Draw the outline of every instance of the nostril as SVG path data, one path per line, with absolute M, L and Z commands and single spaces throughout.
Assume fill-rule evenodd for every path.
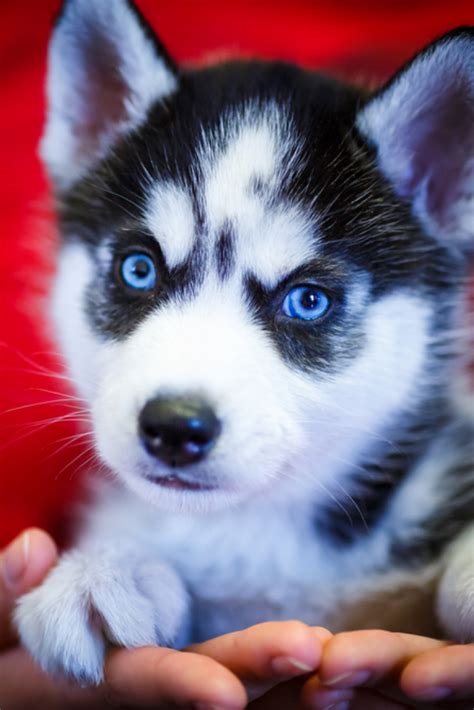
M 221 424 L 213 410 L 208 404 L 197 398 L 157 398 L 147 403 L 140 414 L 139 423 L 139 434 L 145 447 L 150 454 L 173 466 L 185 465 L 196 462 L 205 457 L 214 444 L 221 431 Z
M 151 425 L 148 423 L 142 423 L 141 428 L 141 430 L 146 437 L 153 438 L 160 437 L 160 430 L 155 427 L 156 426 Z
M 197 446 L 202 445 L 207 445 L 212 438 L 209 434 L 203 434 L 205 433 L 200 434 L 197 433 L 193 434 L 189 439 L 189 443 L 194 444 Z

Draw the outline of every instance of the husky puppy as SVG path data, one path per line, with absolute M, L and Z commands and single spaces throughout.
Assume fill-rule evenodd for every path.
M 107 643 L 133 647 L 150 644 L 180 645 L 261 621 L 295 618 L 339 630 L 376 626 L 474 641 L 473 418 L 455 395 L 470 250 L 474 247 L 474 35 L 471 28 L 457 29 L 428 46 L 374 95 L 289 64 L 241 61 L 179 70 L 131 1 L 68 0 L 58 18 L 50 46 L 47 121 L 41 151 L 54 186 L 62 243 L 54 295 L 54 312 L 59 338 L 81 397 L 89 402 L 98 453 L 116 477 L 87 513 L 79 540 L 41 586 L 21 599 L 15 617 L 23 643 L 46 671 L 65 673 L 87 684 L 100 682 Z

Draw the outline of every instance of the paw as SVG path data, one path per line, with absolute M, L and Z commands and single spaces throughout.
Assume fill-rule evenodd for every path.
M 65 556 L 41 586 L 20 599 L 15 614 L 15 620 L 22 642 L 42 668 L 49 673 L 70 676 L 84 685 L 100 683 L 103 678 L 104 655 L 108 642 L 129 648 L 150 645 L 172 645 L 179 633 L 186 617 L 187 597 L 181 581 L 169 567 L 155 563 L 135 562 L 110 555 L 96 554 L 92 556 L 79 552 L 74 552 Z
M 449 552 L 446 568 L 440 582 L 438 593 L 438 613 L 448 638 L 461 642 L 474 642 L 474 571 L 472 563 L 472 558 L 474 547 L 474 525 L 468 528 L 454 543 Z

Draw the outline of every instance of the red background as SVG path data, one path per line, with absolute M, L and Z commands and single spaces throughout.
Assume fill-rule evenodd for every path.
M 59 3 L 55 0 L 0 0 L 0 71 L 2 106 L 0 113 L 0 219 L 2 246 L 0 253 L 0 547 L 24 526 L 38 524 L 59 535 L 77 492 L 82 471 L 89 454 L 83 440 L 67 442 L 64 438 L 80 431 L 70 401 L 57 402 L 67 391 L 64 381 L 54 376 L 62 368 L 46 335 L 42 311 L 54 245 L 54 231 L 47 207 L 47 185 L 35 154 L 44 112 L 43 91 L 46 46 L 51 22 Z M 142 0 L 139 4 L 177 60 L 195 60 L 225 54 L 242 54 L 293 60 L 358 79 L 379 82 L 424 44 L 456 25 L 474 23 L 471 0 L 401 0 L 383 3 L 378 0 L 228 0 L 224 2 L 187 0 Z M 71 419 L 49 421 L 67 415 Z

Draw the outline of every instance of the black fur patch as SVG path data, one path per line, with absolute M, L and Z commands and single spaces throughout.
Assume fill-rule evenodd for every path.
M 457 432 L 450 434 L 446 445 L 450 447 L 454 445 L 458 460 L 446 470 L 441 483 L 440 498 L 442 502 L 424 519 L 418 520 L 415 529 L 408 531 L 399 531 L 392 543 L 391 552 L 393 562 L 399 566 L 415 567 L 432 561 L 438 557 L 445 546 L 453 540 L 467 525 L 471 524 L 474 518 L 474 442 L 472 429 L 462 425 Z
M 232 226 L 230 222 L 226 222 L 222 228 L 215 246 L 215 258 L 217 271 L 219 278 L 224 282 L 231 274 L 235 264 L 235 235 Z

